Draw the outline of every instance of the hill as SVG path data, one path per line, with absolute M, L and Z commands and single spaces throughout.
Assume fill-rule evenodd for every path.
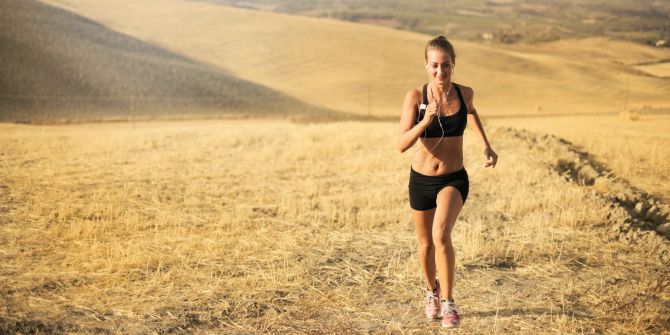
M 327 113 L 323 109 L 312 107 L 274 90 L 240 79 L 221 69 L 111 30 L 98 23 L 70 12 L 34 1 L 0 0 L 3 9 L 0 14 L 0 60 L 4 64 L 0 68 L 0 121 L 41 122 L 166 117 L 172 118 L 260 113 L 279 115 L 310 111 Z
M 190 1 L 169 0 L 158 3 L 123 0 L 114 2 L 98 1 L 64 0 L 54 4 L 67 8 L 120 32 L 150 42 L 188 57 L 229 71 L 235 76 L 266 87 L 270 87 L 307 103 L 349 113 L 397 118 L 404 92 L 424 82 L 423 47 L 430 36 L 416 33 L 334 20 L 294 16 Z M 497 46 L 454 40 L 458 55 L 455 81 L 475 88 L 477 106 L 484 115 L 532 115 L 615 112 L 624 108 L 628 94 L 628 107 L 668 105 L 666 97 L 670 92 L 669 79 L 655 77 L 617 59 L 630 53 L 643 55 L 643 62 L 670 59 L 670 52 L 636 44 L 599 39 L 555 41 L 576 46 L 572 49 L 606 50 L 613 45 L 622 46 L 623 53 L 586 56 L 576 52 L 570 54 L 544 49 L 546 45 L 525 45 Z
M 603 36 L 653 45 L 657 40 L 670 38 L 667 23 L 670 13 L 670 4 L 661 1 L 595 0 L 588 1 L 572 0 L 478 0 L 452 1 L 430 0 L 370 0 L 366 1 L 346 0 L 335 1 L 325 0 L 200 0 L 208 2 L 267 11 L 318 17 L 328 17 L 342 20 L 386 26 L 433 35 L 446 33 L 451 37 L 473 41 L 487 39 L 503 43 L 532 42 L 545 42 L 559 39 Z

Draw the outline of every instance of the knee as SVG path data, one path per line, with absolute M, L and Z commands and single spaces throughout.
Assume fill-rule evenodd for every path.
M 420 241 L 419 243 L 418 250 L 420 254 L 424 255 L 428 255 L 434 252 L 434 247 L 435 247 L 432 241 L 431 240 L 428 240 L 424 241 Z
M 448 247 L 452 245 L 451 237 L 449 232 L 442 231 L 438 233 L 433 233 L 433 244 L 438 247 Z

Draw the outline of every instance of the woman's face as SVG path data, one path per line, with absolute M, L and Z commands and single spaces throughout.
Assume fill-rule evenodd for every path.
M 438 48 L 433 48 L 428 50 L 427 54 L 426 69 L 429 76 L 430 80 L 435 81 L 437 83 L 444 83 L 450 81 L 454 65 L 452 60 L 449 54 L 443 50 Z

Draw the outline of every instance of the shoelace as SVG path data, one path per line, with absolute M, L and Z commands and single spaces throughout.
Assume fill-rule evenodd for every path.
M 424 299 L 424 302 L 428 303 L 429 307 L 434 308 L 436 308 L 438 303 L 439 303 L 439 298 L 433 294 L 431 293 L 427 293 Z
M 446 303 L 446 307 L 443 311 L 442 315 L 453 314 L 457 315 L 459 314 L 458 309 L 455 303 L 451 302 L 447 302 L 449 303 Z

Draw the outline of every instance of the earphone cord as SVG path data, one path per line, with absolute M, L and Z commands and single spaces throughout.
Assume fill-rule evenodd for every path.
M 432 152 L 441 142 L 444 136 L 444 131 L 440 118 L 440 108 L 441 102 L 437 104 L 438 111 L 437 115 L 438 121 L 438 123 L 441 129 L 441 136 L 437 143 L 431 148 L 429 152 L 433 153 Z M 432 87 L 429 86 L 431 96 L 433 97 L 434 101 L 436 101 L 435 97 L 432 90 Z M 449 91 L 451 87 L 451 85 L 447 93 L 447 95 Z
M 437 117 L 438 119 L 438 123 L 441 129 L 441 136 L 439 140 L 436 143 L 436 144 L 428 151 L 432 153 L 435 148 L 440 144 L 444 136 L 444 131 L 440 118 L 439 110 L 441 103 L 437 104 L 438 110 Z M 433 98 L 434 101 L 436 101 L 435 97 L 432 90 L 432 88 L 429 84 L 430 93 Z M 428 128 L 424 129 L 424 138 L 426 138 L 427 133 L 427 129 Z M 450 85 L 446 95 L 448 96 L 449 93 L 451 88 L 451 82 Z M 417 115 L 417 122 L 419 122 L 419 119 L 420 115 Z M 419 146 L 415 151 L 415 153 L 419 150 Z M 432 161 L 433 157 L 429 163 L 429 164 L 433 162 Z M 424 115 L 425 117 L 425 113 L 424 111 Z M 446 97 L 445 100 L 446 102 Z

